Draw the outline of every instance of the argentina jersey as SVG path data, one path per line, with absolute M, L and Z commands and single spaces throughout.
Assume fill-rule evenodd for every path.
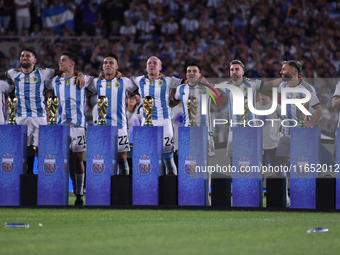
M 262 81 L 260 80 L 255 80 L 247 78 L 243 78 L 243 81 L 241 85 L 237 86 L 242 92 L 245 98 L 245 105 L 247 100 L 248 96 L 248 88 L 252 87 L 252 95 L 249 95 L 253 97 L 253 102 L 255 105 L 256 99 L 256 91 L 260 89 L 261 89 Z M 226 88 L 222 89 L 219 90 L 222 91 L 227 94 L 228 98 L 229 114 L 230 126 L 230 130 L 231 132 L 233 127 L 243 126 L 243 124 L 241 121 L 241 116 L 243 115 L 239 115 L 233 114 L 233 96 L 230 90 Z M 247 120 L 250 121 L 248 120 L 256 119 L 256 115 L 254 114 L 250 111 L 248 111 Z M 225 81 L 226 84 L 236 86 L 230 81 Z M 257 124 L 253 122 L 251 125 L 255 125 Z
M 140 76 L 138 77 L 131 77 L 131 80 L 138 86 L 140 94 L 143 100 L 147 96 L 151 96 L 154 100 L 154 105 L 152 115 L 152 120 L 171 119 L 171 109 L 169 105 L 169 96 L 171 88 L 177 88 L 181 84 L 182 80 L 175 77 L 165 77 L 155 80 L 150 80 L 144 76 Z
M 30 73 L 26 74 L 18 70 L 11 69 L 6 72 L 7 78 L 13 80 L 15 84 L 15 94 L 18 98 L 17 117 L 45 117 L 46 115 L 44 99 L 44 91 L 45 81 L 53 77 L 56 70 L 47 68 L 47 69 L 36 68 Z
M 210 101 L 211 99 L 209 95 L 204 91 L 200 89 L 196 86 L 190 86 L 187 84 L 185 84 L 178 87 L 177 86 L 175 97 L 176 100 L 180 100 L 182 102 L 183 112 L 183 126 L 188 126 L 189 122 L 189 116 L 187 102 L 189 97 L 196 97 L 198 101 L 197 113 L 196 118 L 196 122 L 197 126 L 209 126 L 210 120 L 209 116 L 210 110 Z
M 293 120 L 297 121 L 298 125 L 301 120 L 300 115 L 300 111 L 296 105 L 294 104 L 287 104 L 286 107 L 286 115 L 283 115 L 283 120 L 287 120 L 282 128 L 281 134 L 290 135 L 290 127 L 288 126 L 295 126 L 296 122 L 292 121 L 287 121 L 289 120 Z M 303 88 L 308 90 L 311 94 L 311 99 L 309 100 L 307 109 L 310 113 L 312 111 L 313 107 L 317 106 L 320 103 L 315 91 L 315 89 L 309 84 L 303 80 L 301 80 L 297 86 L 291 88 Z M 295 99 L 304 98 L 306 95 L 303 93 L 293 92 L 289 92 L 286 96 L 287 99 Z M 281 82 L 278 88 L 278 92 L 281 96 L 281 92 L 282 88 L 286 88 L 289 87 L 288 83 L 286 82 Z M 307 116 L 307 119 L 310 120 L 310 116 Z
M 5 97 L 4 93 L 10 93 L 14 90 L 14 86 L 11 85 L 5 81 L 0 80 L 0 123 L 1 125 L 5 124 Z
M 135 92 L 138 88 L 130 79 L 123 77 L 120 79 L 115 78 L 111 80 L 104 80 L 106 79 L 101 80 L 96 78 L 93 82 L 95 85 L 98 96 L 106 96 L 108 99 L 108 105 L 107 110 L 106 121 L 107 125 L 112 126 L 116 126 L 120 129 L 127 129 L 126 112 L 126 95 L 127 91 Z
M 80 89 L 78 84 L 76 84 L 76 76 L 70 78 L 66 78 L 57 76 L 47 83 L 46 82 L 46 87 L 50 89 L 54 88 L 54 94 L 58 97 L 59 101 L 57 123 L 58 125 L 62 125 L 66 123 L 72 124 L 86 128 L 85 107 L 86 102 L 85 99 L 85 88 Z M 93 78 L 89 76 L 85 75 L 85 86 L 88 86 L 89 83 Z

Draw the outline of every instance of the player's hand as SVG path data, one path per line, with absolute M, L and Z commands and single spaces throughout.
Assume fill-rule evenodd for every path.
M 76 84 L 79 84 L 79 88 L 82 89 L 85 85 L 85 80 L 84 76 L 80 71 L 79 73 L 76 80 Z
M 104 72 L 100 72 L 100 75 L 99 73 L 98 79 L 102 80 L 106 78 L 105 77 Z
M 165 77 L 166 76 L 162 73 L 160 73 L 158 78 L 160 79 Z
M 121 79 L 123 76 L 123 74 L 119 71 L 117 69 L 115 77 L 118 79 Z
M 206 84 L 208 84 L 208 82 L 204 77 L 200 77 L 197 82 L 198 85 L 202 87 Z
M 304 127 L 311 127 L 314 125 L 309 121 L 304 121 L 303 124 Z

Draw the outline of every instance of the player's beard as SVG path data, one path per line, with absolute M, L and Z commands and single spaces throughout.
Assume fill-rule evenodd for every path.
M 23 69 L 27 69 L 31 67 L 32 65 L 32 63 L 27 62 L 26 64 L 20 63 L 20 67 L 25 68 Z
M 243 77 L 235 76 L 234 77 L 232 76 L 231 78 L 234 83 L 239 83 L 239 82 L 242 78 Z
M 285 81 L 290 81 L 292 79 L 292 75 L 288 74 L 284 74 L 282 77 L 282 80 Z

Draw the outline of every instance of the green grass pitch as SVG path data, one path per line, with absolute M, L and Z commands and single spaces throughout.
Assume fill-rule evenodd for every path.
M 2 209 L 0 211 L 0 254 L 4 255 L 33 254 L 70 254 L 74 255 L 81 254 L 206 254 L 332 254 L 339 254 L 340 248 L 340 213 L 278 212 L 236 211 L 149 210 L 71 209 Z M 22 222 L 30 225 L 30 229 L 4 229 L 4 222 Z M 306 230 L 313 227 L 327 227 L 330 232 L 306 234 Z M 38 226 L 40 222 L 42 227 Z

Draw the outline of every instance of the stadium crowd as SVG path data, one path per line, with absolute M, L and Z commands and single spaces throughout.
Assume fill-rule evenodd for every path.
M 206 0 L 181 1 L 177 0 L 135 0 L 131 1 L 115 0 L 3 0 L 0 5 L 0 32 L 2 42 L 11 41 L 11 36 L 20 35 L 20 46 L 24 47 L 26 43 L 36 43 L 38 66 L 56 68 L 62 51 L 73 51 L 79 58 L 77 70 L 98 76 L 104 56 L 109 52 L 115 52 L 119 58 L 119 70 L 127 77 L 145 74 L 146 60 L 153 55 L 159 57 L 163 62 L 162 71 L 165 75 L 173 75 L 181 78 L 185 77 L 185 64 L 193 58 L 201 64 L 203 77 L 220 78 L 230 77 L 229 62 L 233 59 L 240 59 L 245 65 L 245 76 L 253 78 L 271 78 L 280 77 L 280 69 L 284 60 L 292 59 L 300 61 L 303 67 L 302 76 L 306 79 L 319 78 L 315 88 L 324 110 L 322 125 L 323 131 L 332 134 L 336 128 L 337 116 L 330 104 L 337 80 L 323 78 L 337 78 L 340 74 L 340 4 L 336 1 L 318 0 L 314 1 L 298 0 L 260 0 L 256 1 Z M 73 15 L 73 29 L 67 24 L 61 26 L 60 31 L 56 31 L 53 27 L 47 27 L 46 19 L 46 11 L 61 6 L 66 7 Z M 18 67 L 18 51 L 0 52 L 2 71 Z M 214 112 L 229 111 L 226 109 L 211 108 Z M 216 137 L 218 142 L 224 138 Z

